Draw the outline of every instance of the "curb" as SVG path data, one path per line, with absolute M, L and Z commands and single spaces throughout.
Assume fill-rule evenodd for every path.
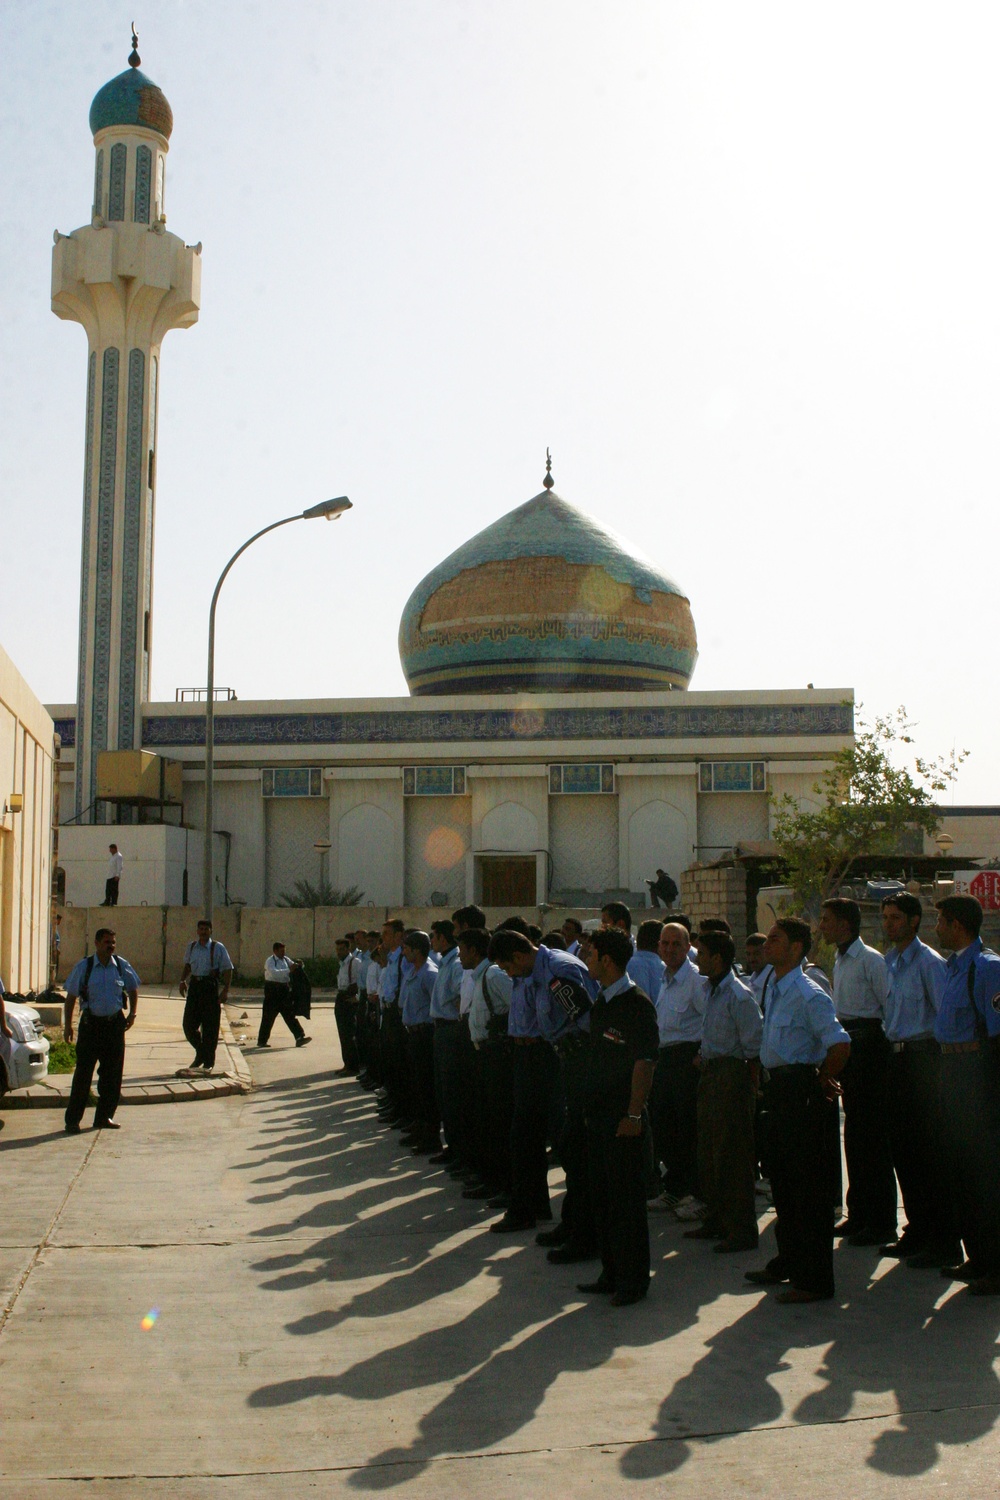
M 250 1093 L 253 1085 L 249 1068 L 235 1040 L 226 1013 L 223 1007 L 219 1038 L 227 1048 L 231 1062 L 231 1070 L 219 1075 L 189 1080 L 174 1077 L 149 1083 L 123 1083 L 120 1102 L 121 1106 L 194 1102 Z M 40 1108 L 66 1108 L 72 1074 L 57 1075 L 27 1089 L 9 1093 L 0 1098 L 0 1111 Z M 96 1096 L 91 1092 L 91 1103 L 96 1104 Z

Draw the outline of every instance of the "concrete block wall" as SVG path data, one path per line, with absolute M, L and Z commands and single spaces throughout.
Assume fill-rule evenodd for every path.
M 213 936 L 224 944 L 238 971 L 245 976 L 260 975 L 275 940 L 284 942 L 290 954 L 298 958 L 333 956 L 336 938 L 360 927 L 379 929 L 387 918 L 400 917 L 408 927 L 429 931 L 432 923 L 451 914 L 446 908 L 362 906 L 312 909 L 306 908 L 231 906 L 214 910 Z M 61 941 L 58 980 L 64 982 L 75 962 L 93 952 L 96 930 L 108 925 L 116 930 L 118 951 L 132 963 L 145 984 L 175 983 L 180 979 L 186 945 L 196 936 L 198 907 L 122 906 L 111 908 L 61 907 Z M 567 916 L 576 916 L 581 922 L 601 916 L 596 908 L 552 908 L 544 913 L 532 907 L 515 909 L 487 908 L 487 923 L 492 929 L 505 917 L 516 914 L 548 931 L 560 927 Z
M 746 870 L 741 866 L 695 865 L 683 872 L 680 878 L 681 891 L 680 900 L 681 909 L 690 917 L 695 928 L 702 919 L 709 917 L 723 917 L 729 922 L 738 953 L 741 957 L 747 934 L 746 887 Z

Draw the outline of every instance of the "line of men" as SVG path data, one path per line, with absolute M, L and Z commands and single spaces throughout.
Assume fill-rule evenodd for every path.
M 808 957 L 816 936 L 806 921 L 785 917 L 747 942 L 747 974 L 738 970 L 733 939 L 723 919 L 703 921 L 693 941 L 687 917 L 642 922 L 633 944 L 631 912 L 620 902 L 604 908 L 602 932 L 586 936 L 573 918 L 548 935 L 512 916 L 490 936 L 481 909 L 467 906 L 421 933 L 396 920 L 344 942 L 336 1012 L 345 1068 L 378 1094 L 380 1119 L 403 1130 L 402 1142 L 461 1180 L 464 1196 L 503 1211 L 490 1230 L 503 1234 L 533 1229 L 555 1265 L 601 1257 L 602 1274 L 582 1287 L 625 1304 L 645 1296 L 649 1278 L 647 1197 L 691 1224 L 689 1238 L 712 1241 L 716 1254 L 753 1250 L 758 1241 L 755 1177 L 767 1175 L 777 1216 L 777 1256 L 745 1274 L 752 1283 L 777 1287 L 785 1304 L 832 1298 L 834 1236 L 968 1283 L 973 1295 L 1000 1294 L 1000 959 L 979 940 L 983 910 L 972 897 L 951 897 L 938 904 L 937 932 L 948 961 L 919 940 L 923 910 L 918 898 L 902 892 L 883 901 L 886 958 L 860 941 L 860 907 L 839 897 L 823 904 L 819 933 L 836 947 L 833 987 Z M 567 1177 L 560 1222 L 553 1225 L 547 1177 L 550 1141 Z M 839 1099 L 843 1098 L 848 1218 L 834 1228 L 841 1195 Z M 907 1226 L 897 1234 L 897 1177 Z

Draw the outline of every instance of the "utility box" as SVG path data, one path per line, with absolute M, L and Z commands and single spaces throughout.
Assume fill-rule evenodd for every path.
M 169 760 L 154 753 L 140 750 L 100 751 L 97 758 L 97 799 L 136 806 L 183 806 L 181 762 Z

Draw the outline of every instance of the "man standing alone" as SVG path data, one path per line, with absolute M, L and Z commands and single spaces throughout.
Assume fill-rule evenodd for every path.
M 139 978 L 132 966 L 115 954 L 116 933 L 104 927 L 95 934 L 95 953 L 77 963 L 67 979 L 64 1031 L 66 1043 L 73 1042 L 73 1013 L 78 998 L 81 1012 L 77 1040 L 76 1063 L 65 1119 L 65 1133 L 76 1134 L 88 1102 L 95 1066 L 98 1070 L 98 1102 L 94 1128 L 120 1129 L 113 1118 L 120 1100 L 125 1054 L 125 1035 L 136 1019 Z
M 183 1021 L 184 1034 L 195 1051 L 194 1061 L 189 1067 L 178 1070 L 177 1077 L 187 1077 L 213 1072 L 221 1021 L 221 1008 L 227 999 L 233 972 L 233 964 L 224 946 L 212 938 L 212 923 L 205 918 L 197 922 L 197 939 L 187 945 L 179 992 L 186 1000 Z
M 112 843 L 109 847 L 109 854 L 104 905 L 109 907 L 118 905 L 119 885 L 123 867 L 123 857 L 116 844 Z

